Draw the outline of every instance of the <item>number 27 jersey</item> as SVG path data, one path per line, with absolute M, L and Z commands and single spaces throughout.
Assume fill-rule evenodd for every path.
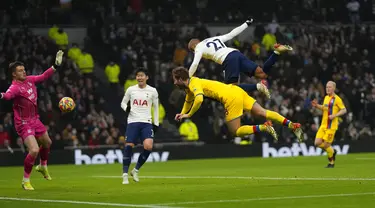
M 195 49 L 195 53 L 202 53 L 203 58 L 211 60 L 221 65 L 224 61 L 228 54 L 232 52 L 233 51 L 237 51 L 237 49 L 232 48 L 228 47 L 223 43 L 227 40 L 225 40 L 225 37 L 221 36 L 217 36 L 205 39 L 198 44 L 197 45 Z

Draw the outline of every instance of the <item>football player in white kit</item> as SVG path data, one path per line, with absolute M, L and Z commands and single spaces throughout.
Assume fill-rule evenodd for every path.
M 278 44 L 274 44 L 274 51 L 267 61 L 264 64 L 262 68 L 242 54 L 238 49 L 228 47 L 223 43 L 230 40 L 239 34 L 252 24 L 253 20 L 252 18 L 248 18 L 245 23 L 235 28 L 230 32 L 224 35 L 207 38 L 202 41 L 198 39 L 192 39 L 189 41 L 188 48 L 195 53 L 193 61 L 189 69 L 189 77 L 193 76 L 195 73 L 202 57 L 213 61 L 223 66 L 225 83 L 238 85 L 240 73 L 243 73 L 249 76 L 254 76 L 259 79 L 267 79 L 267 74 L 276 61 L 281 52 L 289 51 L 293 50 L 290 46 Z M 246 91 L 253 91 L 257 89 L 269 98 L 271 97 L 266 85 L 262 82 L 255 84 L 239 84 L 239 87 L 243 88 Z
M 139 182 L 138 171 L 147 160 L 152 150 L 154 134 L 159 125 L 159 114 L 158 91 L 153 87 L 147 85 L 148 75 L 147 69 L 137 69 L 136 76 L 137 84 L 128 88 L 126 91 L 121 104 L 122 109 L 126 111 L 128 102 L 130 101 L 130 112 L 128 116 L 128 122 L 126 132 L 126 141 L 123 153 L 123 184 L 129 184 L 128 175 L 128 171 L 133 153 L 133 147 L 142 141 L 144 149 L 138 159 L 138 161 L 135 167 L 131 172 L 134 182 Z M 151 107 L 154 106 L 154 125 L 152 124 Z

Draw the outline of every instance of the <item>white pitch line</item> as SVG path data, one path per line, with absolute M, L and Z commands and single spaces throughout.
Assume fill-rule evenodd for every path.
M 176 202 L 171 203 L 153 204 L 156 205 L 179 205 L 198 204 L 219 203 L 232 203 L 239 202 L 260 201 L 278 200 L 295 199 L 299 199 L 314 198 L 339 197 L 354 196 L 371 195 L 375 195 L 375 192 L 369 192 L 367 193 L 357 193 L 337 194 L 319 195 L 315 195 L 295 196 L 275 197 L 254 198 L 242 199 L 222 200 L 201 201 L 196 201 Z
M 260 177 L 238 176 L 139 176 L 140 178 L 161 179 L 235 179 L 256 180 L 281 180 L 302 181 L 375 181 L 375 178 L 348 178 L 350 177 L 342 178 L 330 178 L 308 177 Z M 97 175 L 99 176 L 93 176 L 91 177 L 98 178 L 122 178 L 122 176 L 101 176 Z
M 51 203 L 55 203 L 72 204 L 76 204 L 95 205 L 104 206 L 123 207 L 132 207 L 151 208 L 171 208 L 170 206 L 158 205 L 150 205 L 144 204 L 146 205 L 138 204 L 129 204 L 113 203 L 95 202 L 81 201 L 61 200 L 40 199 L 24 198 L 3 197 L 0 197 L 0 202 L 1 200 L 6 201 L 30 201 L 34 202 Z M 175 208 L 177 207 L 172 207 Z

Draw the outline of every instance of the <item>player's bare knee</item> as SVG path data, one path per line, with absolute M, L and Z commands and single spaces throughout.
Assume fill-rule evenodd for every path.
M 325 149 L 330 147 L 331 145 L 331 143 L 325 142 L 324 143 L 324 147 Z
M 317 139 L 314 141 L 314 145 L 316 146 L 320 146 L 322 142 L 321 140 Z
M 29 154 L 33 156 L 33 157 L 37 157 L 39 153 L 39 148 L 37 147 L 32 147 L 30 148 L 29 149 Z
M 153 140 L 151 139 L 146 139 L 143 144 L 144 149 L 145 149 L 149 151 L 151 151 L 153 148 Z
M 43 142 L 42 144 L 44 148 L 45 147 L 47 148 L 50 147 L 52 145 L 52 141 L 48 135 Z
M 259 106 L 260 107 L 255 108 L 253 111 L 253 115 L 257 116 L 258 117 L 262 117 L 266 118 L 266 110 L 263 108 Z

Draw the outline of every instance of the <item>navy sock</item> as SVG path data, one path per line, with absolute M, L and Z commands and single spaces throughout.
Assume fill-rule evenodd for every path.
M 264 71 L 267 75 L 268 74 L 272 67 L 275 63 L 277 60 L 279 55 L 275 54 L 273 51 L 272 54 L 264 64 L 263 67 L 263 73 Z
M 128 173 L 128 171 L 131 161 L 131 159 L 133 151 L 133 147 L 129 145 L 127 145 L 124 147 L 123 154 L 123 173 Z
M 151 152 L 151 151 L 144 149 L 141 155 L 139 156 L 138 161 L 136 165 L 136 169 L 139 170 L 147 160 Z
M 239 87 L 243 89 L 244 91 L 249 92 L 256 91 L 257 89 L 257 85 L 255 84 L 239 84 Z

